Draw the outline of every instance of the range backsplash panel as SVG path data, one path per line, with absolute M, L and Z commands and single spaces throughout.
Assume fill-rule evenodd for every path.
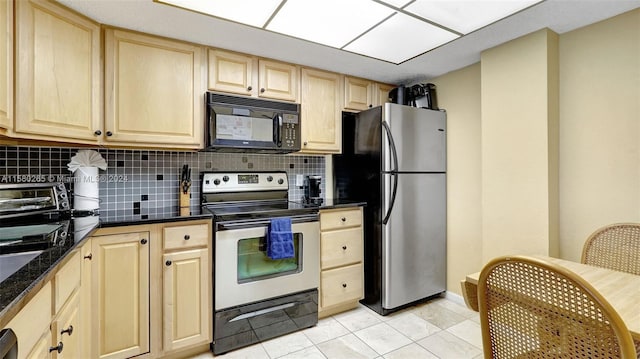
M 148 216 L 171 215 L 178 212 L 178 204 L 180 172 L 183 165 L 187 164 L 191 169 L 192 184 L 190 205 L 195 214 L 199 212 L 200 176 L 201 171 L 287 171 L 289 178 L 289 199 L 300 200 L 304 196 L 303 188 L 296 186 L 296 175 L 320 175 L 324 177 L 325 169 L 325 158 L 321 156 L 195 152 L 132 150 L 95 148 L 107 162 L 107 169 L 99 172 L 99 193 L 101 214 L 108 212 L 110 219 L 129 218 L 133 215 L 140 215 L 142 219 Z M 68 171 L 67 165 L 80 148 L 40 147 L 17 147 L 5 146 L 0 148 L 0 183 L 62 181 L 73 191 L 73 173 Z M 326 193 L 322 180 L 322 194 Z

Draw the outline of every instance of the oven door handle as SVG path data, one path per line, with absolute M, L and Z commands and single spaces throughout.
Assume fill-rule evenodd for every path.
M 254 220 L 242 220 L 236 221 L 216 222 L 216 226 L 217 230 L 229 230 L 245 228 L 256 227 L 267 227 L 270 223 L 270 219 L 258 219 Z M 290 217 L 293 224 L 309 222 L 314 222 L 319 220 L 319 214 L 310 214 L 308 215 L 299 215 Z

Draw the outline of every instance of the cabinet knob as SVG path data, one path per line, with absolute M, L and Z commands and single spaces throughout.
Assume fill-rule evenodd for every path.
M 341 220 L 342 222 L 346 222 L 346 217 L 342 217 Z
M 70 336 L 72 335 L 74 329 L 72 325 L 71 325 L 66 329 L 63 330 L 59 333 L 62 335 L 66 333 Z
M 374 106 L 371 104 L 370 103 L 368 107 L 371 108 Z
M 190 239 L 190 235 L 189 234 L 185 234 L 187 235 L 184 235 L 184 240 L 189 240 Z
M 266 91 L 265 88 L 261 88 L 260 91 L 262 93 L 264 93 Z
M 144 245 L 147 243 L 147 239 L 143 239 L 139 242 Z
M 103 133 L 102 132 L 101 130 L 96 130 L 95 132 L 94 130 L 94 135 L 99 136 Z
M 111 131 L 107 131 L 106 134 L 106 136 L 110 136 L 109 137 L 113 135 L 113 134 Z
M 248 86 L 247 89 L 247 91 L 251 91 L 252 90 L 252 86 Z
M 49 348 L 49 352 L 57 351 L 57 353 L 61 353 L 63 350 L 63 343 L 61 342 L 59 342 L 57 346 Z
M 92 259 L 92 255 L 91 253 L 87 255 L 86 255 L 82 258 L 87 259 L 91 260 Z
M 166 266 L 171 266 L 172 262 L 171 260 L 167 260 L 165 263 Z
M 305 146 L 307 146 L 307 142 L 306 141 L 302 144 Z
M 345 245 L 341 247 L 343 248 L 341 249 L 346 250 L 347 248 L 347 246 Z
M 342 287 L 345 288 L 347 287 L 347 284 L 346 283 L 342 283 Z

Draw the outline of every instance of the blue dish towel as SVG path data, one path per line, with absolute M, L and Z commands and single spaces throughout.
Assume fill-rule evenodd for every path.
M 291 218 L 285 217 L 280 218 L 275 218 L 271 220 L 268 227 L 267 240 L 267 256 L 271 259 L 281 259 L 292 258 L 295 256 L 295 252 L 293 240 L 293 234 L 291 228 Z

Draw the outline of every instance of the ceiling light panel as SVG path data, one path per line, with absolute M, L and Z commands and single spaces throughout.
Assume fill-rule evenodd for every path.
M 288 0 L 268 25 L 266 29 L 299 38 L 334 47 L 340 48 L 384 19 L 394 13 L 393 9 L 369 0 L 322 0 L 318 1 L 302 0 Z
M 396 13 L 395 15 L 353 42 L 344 48 L 346 50 L 398 64 L 430 50 L 450 41 L 458 37 L 455 33 L 450 32 L 417 19 L 411 16 L 400 13 Z
M 156 1 L 215 16 L 255 27 L 263 27 L 267 21 L 280 4 L 282 0 L 156 0 Z
M 421 17 L 439 24 L 463 34 L 467 34 L 519 11 L 539 2 L 541 0 L 469 0 L 465 1 L 451 0 L 416 0 L 404 9 L 405 10 Z

